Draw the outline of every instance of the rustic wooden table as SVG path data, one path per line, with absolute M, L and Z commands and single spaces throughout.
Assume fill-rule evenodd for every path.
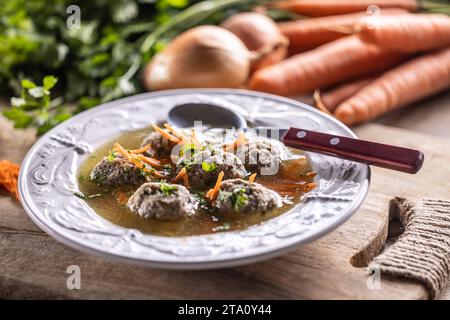
M 365 286 L 367 276 L 363 268 L 353 268 L 347 263 L 355 252 L 365 252 L 361 245 L 368 239 L 373 243 L 384 240 L 376 235 L 382 235 L 385 229 L 386 211 L 379 207 L 395 195 L 407 195 L 431 192 L 437 197 L 445 197 L 448 184 L 441 185 L 442 176 L 432 167 L 445 165 L 450 159 L 450 143 L 450 91 L 403 110 L 399 110 L 376 121 L 381 125 L 369 124 L 353 128 L 363 138 L 423 148 L 429 156 L 422 172 L 417 176 L 399 176 L 395 174 L 387 174 L 381 169 L 374 169 L 371 191 L 363 208 L 345 224 L 327 236 L 290 254 L 265 262 L 243 267 L 199 273 L 192 272 L 174 273 L 112 263 L 103 259 L 86 255 L 61 245 L 39 230 L 12 201 L 5 201 L 0 210 L 0 298 L 174 298 L 341 298 L 399 298 L 422 299 L 427 297 L 426 291 L 418 284 L 388 280 L 382 292 L 369 292 Z M 83 269 L 84 291 L 67 291 L 65 284 L 66 276 L 65 267 L 75 262 Z M 30 134 L 20 132 L 9 145 L 0 144 L 0 158 L 8 157 L 12 160 L 20 161 L 20 155 L 14 153 L 14 147 L 28 147 L 32 142 Z M 450 287 L 441 294 L 441 299 L 450 299 Z M 0 116 L 0 127 L 9 125 Z M 450 177 L 450 171 L 446 167 L 443 174 Z M 423 181 L 423 186 L 413 185 L 418 180 Z M 370 258 L 370 254 L 363 254 L 359 259 Z M 399 180 L 404 180 L 395 187 L 391 186 Z M 0 130 L 0 142 L 4 133 Z M 340 282 L 336 284 L 336 278 L 341 278 Z

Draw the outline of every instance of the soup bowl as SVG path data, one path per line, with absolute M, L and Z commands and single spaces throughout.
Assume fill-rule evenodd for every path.
M 69 246 L 87 253 L 125 262 L 167 269 L 191 270 L 230 267 L 259 261 L 280 255 L 323 236 L 350 218 L 362 204 L 367 194 L 370 180 L 370 168 L 365 165 L 314 153 L 305 153 L 313 170 L 317 173 L 315 180 L 317 187 L 305 195 L 300 203 L 279 216 L 241 230 L 191 236 L 170 237 L 147 234 L 135 229 L 119 226 L 99 216 L 87 202 L 76 195 L 79 190 L 77 173 L 81 165 L 95 149 L 117 136 L 148 127 L 151 123 L 166 122 L 169 112 L 175 106 L 188 103 L 224 105 L 230 104 L 238 106 L 241 114 L 252 126 L 295 127 L 352 137 L 357 137 L 350 129 L 335 119 L 309 106 L 297 101 L 272 95 L 242 90 L 218 89 L 185 89 L 142 94 L 107 103 L 81 113 L 54 128 L 36 142 L 24 159 L 19 178 L 19 191 L 22 204 L 30 218 L 42 229 L 57 240 Z

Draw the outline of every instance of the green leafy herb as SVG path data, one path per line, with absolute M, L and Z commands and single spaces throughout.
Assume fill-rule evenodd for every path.
M 244 188 L 239 188 L 241 189 L 233 190 L 233 191 L 230 198 L 233 210 L 237 212 L 248 204 L 248 196 L 246 193 L 246 189 Z
M 192 143 L 185 143 L 180 150 L 179 155 L 182 156 L 187 157 L 191 157 L 195 155 L 197 153 L 203 150 L 203 148 L 197 146 L 196 144 Z
M 239 213 L 240 209 L 248 205 L 249 197 L 248 199 L 247 190 L 244 188 L 238 188 L 231 191 L 220 191 L 219 196 L 219 200 L 222 201 L 229 201 L 233 210 L 234 211 Z
M 44 133 L 56 125 L 68 119 L 72 114 L 60 105 L 60 99 L 51 100 L 50 90 L 54 87 L 58 80 L 53 76 L 47 76 L 43 78 L 42 85 L 40 87 L 30 80 L 24 78 L 21 82 L 21 92 L 20 97 L 15 97 L 11 98 L 11 108 L 3 111 L 3 115 L 14 123 L 15 128 L 26 128 L 32 126 L 36 127 L 39 135 Z
M 212 162 L 208 163 L 210 162 L 203 161 L 201 165 L 203 170 L 208 173 L 215 171 L 217 168 L 217 167 L 216 163 Z
M 11 108 L 3 114 L 12 121 L 17 128 L 36 127 L 38 134 L 43 134 L 54 126 L 75 114 L 104 102 L 141 92 L 145 89 L 141 86 L 140 75 L 147 62 L 172 39 L 187 29 L 199 24 L 217 24 L 233 13 L 250 9 L 262 0 L 118 0 L 114 1 L 94 0 L 52 0 L 50 6 L 48 1 L 40 0 L 16 0 L 3 2 L 0 8 L 0 87 L 11 95 L 21 95 L 11 100 Z M 71 5 L 77 5 L 81 12 L 80 24 L 73 28 L 68 29 L 66 22 L 70 15 L 65 10 Z M 51 100 L 49 92 L 57 86 L 58 98 Z M 41 85 L 35 84 L 47 74 L 54 74 L 44 78 Z
M 198 205 L 198 209 L 199 208 L 205 211 L 209 212 L 211 208 L 211 204 L 209 200 L 205 197 L 206 192 L 197 192 L 192 194 L 194 198 L 197 201 Z
M 166 196 L 167 196 L 171 195 L 174 191 L 178 190 L 178 186 L 174 185 L 170 185 L 166 183 L 161 183 L 160 189 L 162 193 Z
M 110 149 L 109 154 L 107 157 L 107 161 L 110 162 L 110 163 L 114 161 L 114 160 L 117 156 L 112 149 L 111 151 Z

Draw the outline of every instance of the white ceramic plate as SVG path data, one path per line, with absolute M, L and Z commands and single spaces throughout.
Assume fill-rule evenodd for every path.
M 85 252 L 132 263 L 167 269 L 202 269 L 226 267 L 254 262 L 273 257 L 313 240 L 329 232 L 347 220 L 361 205 L 368 191 L 370 176 L 370 170 L 368 166 L 313 153 L 307 154 L 314 169 L 317 173 L 316 182 L 319 186 L 305 197 L 305 201 L 286 213 L 245 230 L 187 237 L 164 237 L 144 234 L 139 231 L 115 225 L 97 215 L 86 202 L 73 195 L 78 189 L 76 176 L 79 166 L 93 150 L 121 133 L 147 127 L 152 123 L 166 120 L 168 112 L 174 105 L 189 102 L 202 102 L 226 105 L 231 102 L 241 107 L 244 116 L 257 125 L 286 127 L 291 126 L 354 137 L 352 131 L 336 120 L 308 106 L 292 100 L 270 95 L 240 90 L 177 90 L 143 94 L 111 102 L 82 113 L 59 125 L 37 141 L 24 159 L 19 179 L 19 189 L 23 206 L 32 220 L 51 236 L 69 246 Z

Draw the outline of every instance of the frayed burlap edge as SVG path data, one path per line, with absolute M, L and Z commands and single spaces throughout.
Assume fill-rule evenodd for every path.
M 399 217 L 404 227 L 404 232 L 397 241 L 377 257 L 373 261 L 369 266 L 369 270 L 379 269 L 382 274 L 398 277 L 408 278 L 422 283 L 428 289 L 431 299 L 437 297 L 446 285 L 449 277 L 450 257 L 450 201 L 429 199 L 411 200 L 400 198 L 395 198 L 390 201 L 390 214 Z

